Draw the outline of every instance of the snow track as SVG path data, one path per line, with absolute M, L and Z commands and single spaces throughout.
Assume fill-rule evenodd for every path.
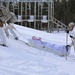
M 71 58 L 75 57 L 71 55 L 68 57 L 68 60 L 65 60 L 65 57 L 60 57 L 52 53 L 37 49 L 29 46 L 19 41 L 19 43 L 17 40 L 11 39 L 10 37 L 8 38 L 7 39 L 8 46 L 7 48 L 0 46 L 0 75 L 75 75 L 75 61 L 71 61 L 73 60 Z M 21 33 L 29 34 L 27 35 L 23 35 L 28 38 L 28 35 L 30 38 L 31 34 L 33 37 L 33 35 L 37 36 L 46 37 L 44 38 L 46 42 L 46 38 L 47 39 L 49 40 L 50 38 L 56 41 L 60 42 L 60 41 L 56 39 L 59 37 L 56 36 L 57 34 L 56 35 L 52 34 L 45 33 L 40 31 L 37 31 L 32 29 L 15 26 L 20 29 L 18 30 L 20 31 L 21 29 Z M 19 38 L 26 42 L 26 39 L 22 38 L 21 34 L 20 36 L 19 34 Z M 62 36 L 62 40 L 60 40 L 63 42 L 65 34 L 63 33 L 64 36 Z M 38 34 L 41 32 L 42 35 Z

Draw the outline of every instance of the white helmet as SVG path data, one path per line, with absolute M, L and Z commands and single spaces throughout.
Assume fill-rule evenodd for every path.
M 68 26 L 70 27 L 71 26 L 75 26 L 74 22 L 70 22 Z

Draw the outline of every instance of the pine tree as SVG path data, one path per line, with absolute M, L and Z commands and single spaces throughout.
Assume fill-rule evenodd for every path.
M 74 21 L 75 23 L 75 0 L 68 0 L 68 7 L 69 11 L 70 15 L 69 13 L 70 21 Z

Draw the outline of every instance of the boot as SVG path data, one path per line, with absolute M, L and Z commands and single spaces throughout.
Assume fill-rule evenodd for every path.
M 16 37 L 15 40 L 18 40 L 18 37 Z

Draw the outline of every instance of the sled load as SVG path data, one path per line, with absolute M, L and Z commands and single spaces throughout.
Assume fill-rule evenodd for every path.
M 29 45 L 33 47 L 41 50 L 48 51 L 52 53 L 56 54 L 60 56 L 66 56 L 66 51 L 68 56 L 70 53 L 70 47 L 69 47 L 67 52 L 66 47 L 66 45 L 62 45 L 61 47 L 61 45 L 57 45 L 52 43 L 41 41 L 41 38 L 36 38 L 38 37 L 34 36 L 30 39 L 29 40 Z

